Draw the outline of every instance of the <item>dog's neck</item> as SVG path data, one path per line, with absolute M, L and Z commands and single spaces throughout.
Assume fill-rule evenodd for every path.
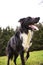
M 22 32 L 20 36 L 22 36 L 20 37 L 24 39 L 23 40 L 22 46 L 23 46 L 25 51 L 29 51 L 28 50 L 32 44 L 30 41 L 31 41 L 33 34 L 34 33 L 30 30 L 28 30 L 28 34 L 23 32 L 23 34 Z
M 25 33 L 28 34 L 28 29 L 24 27 L 20 27 L 20 29 L 21 33 Z

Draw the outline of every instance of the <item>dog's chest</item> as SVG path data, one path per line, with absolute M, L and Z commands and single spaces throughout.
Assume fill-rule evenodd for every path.
M 20 38 L 24 38 L 23 39 L 22 45 L 25 51 L 29 51 L 28 50 L 30 47 L 32 43 L 30 43 L 30 42 L 32 38 L 33 33 L 30 29 L 28 32 L 28 34 L 24 33 L 20 34 Z

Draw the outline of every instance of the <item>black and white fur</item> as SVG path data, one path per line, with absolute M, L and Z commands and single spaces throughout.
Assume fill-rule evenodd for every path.
M 9 65 L 9 62 L 11 58 L 12 60 L 14 56 L 14 61 L 15 65 L 16 65 L 16 60 L 19 54 L 20 54 L 21 62 L 22 60 L 22 65 L 25 65 L 24 54 L 25 51 L 27 53 L 26 57 L 26 61 L 28 59 L 29 55 L 29 49 L 32 44 L 32 43 L 31 39 L 32 41 L 33 31 L 34 31 L 33 28 L 29 27 L 29 25 L 33 25 L 38 22 L 40 18 L 38 16 L 37 18 L 27 17 L 28 18 L 23 18 L 19 20 L 19 21 L 21 25 L 21 26 L 16 29 L 14 36 L 12 36 L 8 42 L 6 50 L 7 50 L 8 60 L 7 65 Z

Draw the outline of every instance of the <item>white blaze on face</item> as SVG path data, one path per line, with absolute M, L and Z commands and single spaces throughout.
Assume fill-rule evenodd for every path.
M 33 32 L 30 30 L 29 29 L 28 34 L 24 33 L 21 34 L 21 36 L 23 39 L 23 41 L 22 46 L 23 46 L 25 51 L 29 51 L 28 50 L 32 44 L 32 43 L 29 42 L 31 41 Z

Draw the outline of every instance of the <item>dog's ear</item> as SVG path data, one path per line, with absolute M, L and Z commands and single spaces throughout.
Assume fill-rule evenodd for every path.
M 25 20 L 25 18 L 23 18 L 18 21 L 18 22 L 23 23 Z

